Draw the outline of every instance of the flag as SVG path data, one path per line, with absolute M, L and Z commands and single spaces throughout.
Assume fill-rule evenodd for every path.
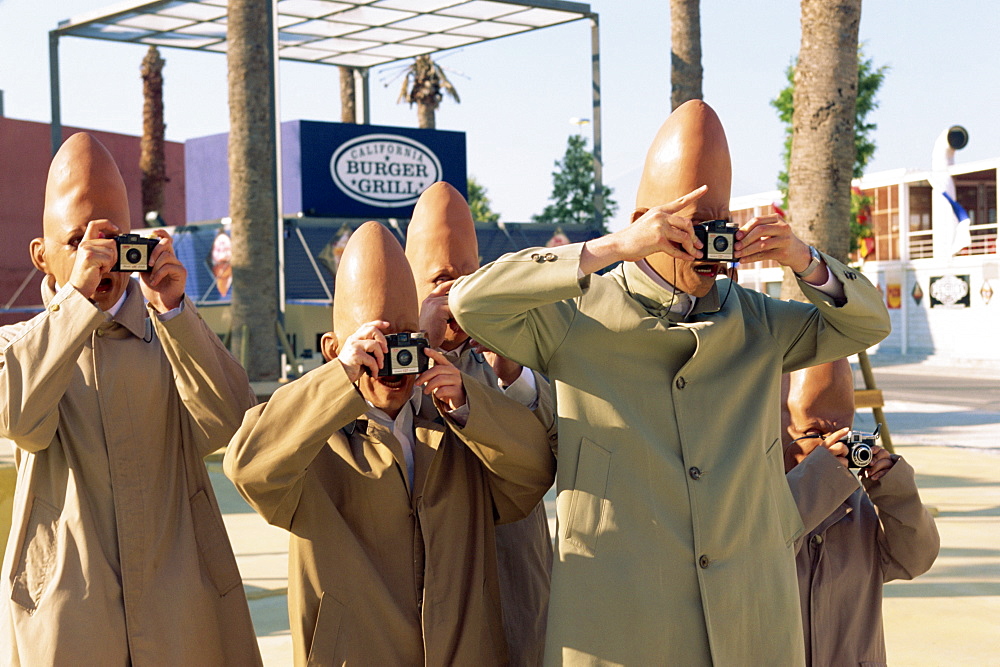
M 972 242 L 971 235 L 971 221 L 968 213 L 960 203 L 945 191 L 940 192 L 949 203 L 954 213 L 958 223 L 955 229 L 951 249 L 951 254 L 955 255 L 970 246 Z

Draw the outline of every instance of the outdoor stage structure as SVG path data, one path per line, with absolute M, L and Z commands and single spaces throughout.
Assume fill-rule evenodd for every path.
M 599 19 L 586 3 L 553 0 L 273 0 L 270 19 L 274 58 L 266 73 L 272 84 L 273 133 L 277 168 L 272 186 L 277 204 L 275 256 L 280 330 L 286 316 L 288 299 L 285 240 L 284 174 L 279 86 L 275 85 L 278 59 L 356 68 L 357 122 L 362 125 L 369 125 L 369 69 L 425 54 L 431 54 L 585 19 L 591 24 L 592 117 L 595 185 L 593 229 L 602 227 L 603 195 Z M 219 53 L 227 52 L 227 0 L 158 0 L 118 5 L 62 21 L 49 35 L 52 152 L 62 144 L 62 104 L 59 79 L 59 40 L 74 37 Z M 278 336 L 288 355 L 287 336 Z M 283 376 L 289 366 L 284 358 L 281 365 Z M 464 192 L 465 182 L 451 183 Z

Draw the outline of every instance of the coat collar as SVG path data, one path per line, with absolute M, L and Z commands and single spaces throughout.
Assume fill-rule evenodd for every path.
M 109 318 L 109 320 L 123 327 L 136 337 L 149 341 L 152 334 L 152 324 L 149 320 L 144 298 L 138 283 L 134 278 L 130 278 L 126 286 L 126 299 L 114 317 Z M 47 275 L 43 280 L 41 289 L 43 304 L 47 307 L 50 302 L 55 295 L 55 282 L 52 276 Z
M 667 318 L 673 321 L 683 321 L 699 314 L 717 312 L 720 308 L 717 283 L 706 296 L 696 299 L 694 308 L 686 317 L 678 313 L 671 312 L 670 307 L 678 301 L 678 293 L 661 286 L 637 266 L 636 262 L 623 262 L 609 274 L 627 292 L 652 316 L 660 318 Z

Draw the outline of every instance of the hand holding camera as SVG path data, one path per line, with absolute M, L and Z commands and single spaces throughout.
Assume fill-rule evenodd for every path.
M 765 260 L 773 260 L 798 272 L 805 270 L 810 264 L 812 260 L 809 246 L 796 236 L 787 222 L 776 214 L 754 217 L 736 233 L 735 257 L 744 264 Z M 828 273 L 822 262 L 819 269 L 806 277 L 811 284 L 822 284 L 827 281 Z
M 111 269 L 116 259 L 116 247 L 112 237 L 120 230 L 115 224 L 105 219 L 89 221 L 83 236 L 77 247 L 74 263 L 68 282 L 89 300 L 93 298 L 101 281 Z
M 434 362 L 434 366 L 417 376 L 417 383 L 424 386 L 423 393 L 432 395 L 435 400 L 446 405 L 449 410 L 454 410 L 466 404 L 467 399 L 460 371 L 450 363 L 443 354 L 432 348 L 425 348 L 425 353 Z
M 164 313 L 178 307 L 183 300 L 186 281 L 186 270 L 174 253 L 171 235 L 164 229 L 155 229 L 150 233 L 157 238 L 142 239 L 142 245 L 129 240 L 121 244 L 127 256 L 130 251 L 138 251 L 139 256 L 132 252 L 132 257 L 141 263 L 144 259 L 148 269 L 140 273 L 142 291 L 145 297 L 159 313 Z M 144 257 L 141 248 L 145 248 L 148 254 Z M 124 267 L 130 261 L 126 255 Z

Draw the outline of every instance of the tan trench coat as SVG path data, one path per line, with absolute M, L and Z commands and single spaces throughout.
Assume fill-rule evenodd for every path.
M 228 441 L 245 409 L 255 402 L 245 373 L 201 320 L 193 304 L 186 299 L 182 313 L 165 323 L 147 314 L 138 284 L 131 280 L 123 307 L 112 320 L 69 285 L 53 295 L 50 287 L 42 288 L 46 310 L 27 322 L 0 328 L 0 436 L 16 443 L 17 480 L 11 533 L 6 546 L 0 591 L 0 665 L 259 665 L 260 657 L 240 577 L 202 457 Z
M 911 579 L 927 571 L 938 555 L 940 540 L 933 518 L 921 503 L 912 467 L 901 457 L 879 481 L 862 480 L 862 485 L 825 447 L 818 447 L 786 475 L 807 532 L 799 541 L 800 549 L 796 559 L 801 600 L 807 664 L 819 667 L 837 665 L 886 665 L 886 655 L 882 617 L 882 583 L 897 579 Z
M 501 604 L 511 667 L 531 667 L 542 663 L 549 595 L 553 549 L 544 502 L 539 502 L 526 518 L 496 527 L 496 538 Z M 551 448 L 556 449 L 557 429 L 551 387 L 544 377 L 534 371 L 534 377 L 538 393 L 538 405 L 532 412 L 547 429 Z M 497 376 L 481 354 L 466 346 L 454 363 L 460 371 L 490 387 L 498 388 Z
M 451 309 L 462 328 L 492 349 L 545 374 L 554 382 L 559 420 L 558 518 L 557 557 L 554 561 L 545 660 L 549 664 L 796 665 L 804 661 L 793 544 L 803 527 L 784 476 L 778 406 L 781 373 L 848 355 L 880 341 L 889 331 L 888 314 L 877 290 L 861 275 L 826 256 L 828 266 L 843 284 L 847 302 L 840 306 L 805 283 L 799 283 L 812 304 L 778 301 L 724 280 L 706 298 L 700 299 L 688 321 L 678 322 L 666 311 L 673 297 L 630 262 L 607 274 L 578 279 L 581 243 L 556 248 L 530 249 L 504 257 L 455 283 L 450 294 Z
M 269 523 L 289 530 L 289 609 L 295 665 L 501 665 L 506 659 L 497 581 L 494 523 L 526 517 L 552 483 L 555 468 L 544 427 L 527 409 L 468 378 L 464 382 L 471 412 L 464 428 L 432 422 L 415 415 L 414 482 L 410 490 L 402 447 L 388 429 L 363 416 L 369 408 L 338 362 L 330 362 L 275 392 L 270 401 L 249 411 L 230 445 L 224 461 L 225 471 L 248 501 Z

